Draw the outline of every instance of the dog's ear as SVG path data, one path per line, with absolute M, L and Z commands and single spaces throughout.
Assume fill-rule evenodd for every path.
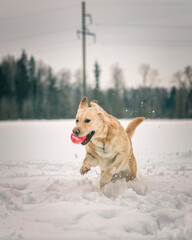
M 88 107 L 88 102 L 87 97 L 84 97 L 79 105 L 79 109 L 89 108 Z
M 104 112 L 103 108 L 101 107 L 97 104 L 99 102 L 96 100 L 94 100 L 90 102 L 90 105 L 95 108 L 98 113 L 100 113 Z
M 92 100 L 90 103 L 90 105 L 94 104 L 94 103 L 98 104 L 98 101 L 96 100 Z

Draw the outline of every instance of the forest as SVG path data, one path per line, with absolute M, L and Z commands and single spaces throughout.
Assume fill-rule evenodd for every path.
M 82 89 L 82 82 L 81 71 L 78 69 L 74 75 L 68 70 L 63 70 L 58 73 L 54 73 L 52 68 L 37 60 L 32 56 L 28 57 L 27 53 L 23 50 L 21 56 L 17 59 L 13 56 L 5 56 L 0 63 L 0 120 L 31 119 L 67 119 L 74 118 L 80 101 L 83 96 Z M 160 118 L 169 118 L 174 119 L 179 118 L 192 118 L 192 66 L 187 66 L 181 70 L 176 71 L 173 75 L 173 85 L 170 89 L 154 86 L 158 76 L 158 71 L 145 64 L 141 64 L 139 69 L 142 79 L 142 86 L 138 88 L 129 88 L 125 87 L 125 83 L 123 77 L 123 71 L 118 65 L 114 65 L 111 72 L 113 87 L 103 90 L 100 87 L 100 65 L 96 62 L 94 66 L 94 76 L 95 82 L 94 86 L 87 86 L 87 96 L 90 100 L 97 99 L 102 107 L 109 113 L 118 118 L 133 118 L 139 116 L 143 116 L 149 119 Z M 75 79 L 73 82 L 72 77 Z

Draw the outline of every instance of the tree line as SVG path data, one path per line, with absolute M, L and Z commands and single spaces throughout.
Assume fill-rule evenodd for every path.
M 81 71 L 79 70 L 74 74 L 75 81 L 72 81 L 72 77 L 71 71 L 63 70 L 55 75 L 51 67 L 47 66 L 41 62 L 36 61 L 33 56 L 28 57 L 25 51 L 23 50 L 20 58 L 16 59 L 12 56 L 7 56 L 3 58 L 0 64 L 0 120 L 29 119 L 61 119 L 74 118 L 80 101 L 82 97 L 82 82 Z M 124 84 L 123 71 L 117 64 L 111 69 L 113 86 L 105 90 L 100 90 L 100 65 L 96 62 L 94 68 L 94 72 L 95 86 L 88 86 L 88 99 L 98 99 L 100 105 L 109 113 L 119 118 L 133 118 L 139 116 L 143 116 L 147 118 L 192 118 L 192 66 L 188 66 L 183 69 L 178 71 L 173 74 L 173 80 L 176 84 L 171 89 L 155 87 L 158 76 L 158 71 L 145 64 L 141 64 L 139 69 L 143 82 L 142 86 L 138 88 L 126 88 Z

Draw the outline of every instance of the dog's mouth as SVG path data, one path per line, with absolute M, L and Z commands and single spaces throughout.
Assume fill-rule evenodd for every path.
M 85 145 L 91 140 L 91 139 L 95 133 L 95 131 L 93 131 L 87 135 L 85 140 L 80 144 Z

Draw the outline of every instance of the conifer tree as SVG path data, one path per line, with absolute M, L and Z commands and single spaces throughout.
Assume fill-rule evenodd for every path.
M 16 96 L 18 107 L 19 116 L 22 118 L 23 116 L 23 106 L 24 102 L 27 98 L 29 93 L 29 79 L 28 62 L 27 55 L 25 52 L 25 50 L 23 50 L 21 57 L 17 62 L 16 71 L 15 82 Z

